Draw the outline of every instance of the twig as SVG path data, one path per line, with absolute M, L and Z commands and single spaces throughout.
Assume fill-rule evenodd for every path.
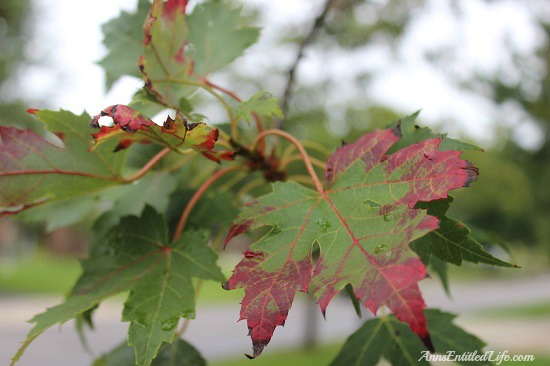
M 323 10 L 316 18 L 309 32 L 300 44 L 299 49 L 294 62 L 288 72 L 287 82 L 281 102 L 281 109 L 285 119 L 277 119 L 274 121 L 276 129 L 283 129 L 283 125 L 287 115 L 290 101 L 295 80 L 295 72 L 303 56 L 305 48 L 313 41 L 324 23 L 328 13 L 334 4 L 336 0 L 326 0 Z
M 165 148 L 160 151 L 136 173 L 133 175 L 124 179 L 127 182 L 131 182 L 136 180 L 140 178 L 145 175 L 148 171 L 152 169 L 152 167 L 158 163 L 162 158 L 168 154 L 171 150 L 170 148 Z
M 304 148 L 298 140 L 288 133 L 284 131 L 280 130 L 273 129 L 271 130 L 266 130 L 259 134 L 258 134 L 251 147 L 252 152 L 262 140 L 266 137 L 270 135 L 274 135 L 279 136 L 286 139 L 296 147 L 302 158 L 308 172 L 313 182 L 316 189 L 320 194 L 324 194 L 324 190 L 320 181 L 314 170 L 311 160 Z
M 238 170 L 243 170 L 243 167 L 239 166 L 234 166 L 220 170 L 214 174 L 206 181 L 200 186 L 192 197 L 188 202 L 186 206 L 184 211 L 181 216 L 174 234 L 172 241 L 175 241 L 179 239 L 181 235 L 186 222 L 192 210 L 198 201 L 208 188 L 218 179 L 224 175 L 230 172 Z

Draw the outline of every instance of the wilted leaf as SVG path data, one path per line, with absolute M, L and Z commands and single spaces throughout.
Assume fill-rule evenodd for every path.
M 445 198 L 449 190 L 466 186 L 477 178 L 477 170 L 468 162 L 458 158 L 459 152 L 437 150 L 441 139 L 429 139 L 400 150 L 390 155 L 385 154 L 400 138 L 400 129 L 388 129 L 365 135 L 352 144 L 341 147 L 328 159 L 323 189 L 317 192 L 292 182 L 273 184 L 273 192 L 246 206 L 230 231 L 227 240 L 241 233 L 263 226 L 272 226 L 271 231 L 251 246 L 229 280 L 224 285 L 225 289 L 244 288 L 246 295 L 242 302 L 241 319 L 247 319 L 253 344 L 255 358 L 270 340 L 276 326 L 284 324 L 296 291 L 309 292 L 317 299 L 323 313 L 334 296 L 349 283 L 353 287 L 355 295 L 371 312 L 376 313 L 381 306 L 386 306 L 402 321 L 406 321 L 428 348 L 432 349 L 423 311 L 425 307 L 417 282 L 426 277 L 426 269 L 416 254 L 408 248 L 409 243 L 438 228 L 438 219 L 414 207 L 418 201 L 428 201 Z M 320 258 L 313 265 L 311 254 L 315 241 L 320 246 Z
M 175 120 L 169 116 L 162 126 L 158 126 L 151 119 L 132 108 L 124 105 L 113 105 L 102 110 L 100 114 L 93 117 L 90 123 L 91 128 L 100 128 L 99 132 L 93 135 L 97 144 L 89 150 L 92 151 L 98 146 L 107 141 L 118 141 L 114 152 L 127 149 L 134 143 L 156 143 L 181 153 L 184 148 L 193 148 L 209 159 L 218 162 L 222 160 L 234 160 L 234 153 L 230 151 L 214 151 L 215 144 L 218 138 L 219 131 L 202 122 L 194 123 L 189 123 L 181 113 L 176 111 Z M 111 117 L 114 122 L 114 126 L 100 126 L 99 119 L 106 116 Z

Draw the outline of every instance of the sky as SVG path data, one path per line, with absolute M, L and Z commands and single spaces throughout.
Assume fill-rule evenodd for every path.
M 473 94 L 456 87 L 456 80 L 466 80 L 474 73 L 489 75 L 499 73 L 512 82 L 517 82 L 522 76 L 512 65 L 504 49 L 507 43 L 512 45 L 518 54 L 528 57 L 546 41 L 534 21 L 534 15 L 526 9 L 524 1 L 511 1 L 487 2 L 479 0 L 460 0 L 460 18 L 451 11 L 450 0 L 427 0 L 427 10 L 416 15 L 397 51 L 397 57 L 392 57 L 389 48 L 382 46 L 358 49 L 348 54 L 318 52 L 314 47 L 307 51 L 297 73 L 297 80 L 307 85 L 315 85 L 328 78 L 343 81 L 336 84 L 334 92 L 327 101 L 337 111 L 351 95 L 347 82 L 363 72 L 369 72 L 373 77 L 366 93 L 370 102 L 391 107 L 407 115 L 422 108 L 422 121 L 428 125 L 446 121 L 445 128 L 451 136 L 465 135 L 484 146 L 490 146 L 494 141 L 494 128 L 497 123 L 508 123 L 524 147 L 535 148 L 542 142 L 540 129 L 515 105 L 495 106 L 489 98 Z M 108 105 L 129 102 L 133 93 L 142 86 L 142 81 L 128 77 L 118 82 L 110 92 L 105 91 L 103 70 L 95 63 L 107 53 L 102 44 L 101 24 L 118 15 L 121 10 L 134 11 L 138 0 L 99 0 L 80 2 L 68 0 L 34 0 L 36 33 L 26 52 L 36 60 L 48 60 L 44 63 L 25 67 L 18 81 L 18 92 L 28 98 L 46 100 L 44 107 L 67 109 L 79 114 L 83 109 L 93 115 Z M 325 2 L 320 0 L 290 0 L 282 1 L 256 0 L 242 0 L 243 6 L 259 6 L 264 27 L 259 43 L 238 61 L 251 76 L 261 77 L 271 69 L 274 57 L 284 70 L 291 63 L 294 56 L 291 49 L 273 50 L 271 41 L 291 25 L 309 24 L 312 14 L 316 14 Z M 450 65 L 451 73 L 437 69 L 426 61 L 426 54 L 446 47 L 455 47 L 457 51 Z M 277 95 L 281 85 L 274 85 L 273 94 Z M 530 87 L 530 91 L 536 96 L 536 87 Z

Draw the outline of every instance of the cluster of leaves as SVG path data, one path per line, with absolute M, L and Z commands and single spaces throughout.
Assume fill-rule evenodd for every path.
M 220 1 L 208 1 L 187 12 L 187 0 L 140 1 L 136 14 L 123 13 L 104 27 L 109 54 L 101 63 L 106 70 L 108 86 L 123 75 L 142 76 L 145 85 L 130 105 L 111 105 L 93 117 L 66 112 L 30 110 L 47 129 L 47 134 L 0 126 L 0 215 L 42 211 L 35 219 L 53 217 L 60 203 L 88 202 L 84 217 L 97 216 L 89 257 L 81 263 L 83 272 L 65 302 L 32 318 L 34 325 L 12 363 L 16 362 L 30 343 L 47 328 L 77 318 L 81 324 L 90 322 L 94 310 L 103 300 L 121 292 L 128 292 L 121 319 L 129 323 L 128 347 L 121 345 L 97 361 L 95 365 L 124 365 L 205 364 L 190 344 L 180 340 L 177 326 L 181 318 L 195 318 L 195 279 L 219 281 L 226 290 L 245 288 L 240 318 L 247 321 L 253 345 L 252 359 L 260 355 L 279 325 L 284 325 L 297 291 L 307 292 L 317 300 L 323 314 L 334 297 L 345 288 L 357 309 L 360 302 L 374 314 L 387 307 L 394 315 L 367 322 L 348 342 L 333 364 L 375 364 L 383 356 L 395 365 L 417 357 L 422 347 L 430 351 L 482 349 L 483 343 L 451 325 L 452 316 L 426 307 L 417 283 L 427 277 L 428 264 L 445 280 L 447 263 L 459 265 L 464 261 L 511 267 L 488 253 L 472 239 L 463 224 L 445 216 L 451 202 L 448 191 L 467 186 L 479 176 L 476 167 L 459 157 L 462 151 L 477 147 L 434 134 L 415 125 L 416 114 L 340 147 L 320 163 L 325 175 L 321 182 L 304 146 L 284 130 L 263 130 L 272 117 L 283 118 L 276 99 L 262 91 L 243 101 L 234 93 L 211 82 L 207 76 L 230 63 L 258 38 L 258 29 L 239 26 L 239 12 Z M 225 246 L 236 236 L 265 227 L 269 228 L 248 250 L 227 281 L 216 264 L 219 238 L 225 234 Z M 228 128 L 214 128 L 201 121 L 191 102 L 198 90 L 212 96 L 227 110 Z M 288 162 L 302 159 L 309 177 L 305 185 L 285 173 Z M 167 108 L 175 113 L 160 126 L 147 115 Z M 229 227 L 234 211 L 221 198 L 240 203 L 253 196 Z M 269 194 L 251 194 L 259 182 L 275 181 Z M 287 140 L 290 156 L 282 157 L 283 143 L 268 145 L 267 135 Z M 236 191 L 224 177 L 232 172 L 244 184 Z M 217 183 L 226 189 L 215 199 L 206 191 Z M 101 124 L 103 116 L 112 118 L 112 126 Z M 456 334 L 461 334 L 459 343 L 448 344 Z M 110 210 L 97 210 L 109 200 Z M 255 122 L 255 130 L 241 122 Z M 90 126 L 100 131 L 90 134 Z M 212 227 L 216 219 L 222 227 Z

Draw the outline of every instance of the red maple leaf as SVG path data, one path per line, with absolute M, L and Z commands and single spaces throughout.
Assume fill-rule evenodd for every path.
M 432 352 L 433 348 L 423 312 L 425 305 L 418 287 L 418 282 L 426 277 L 426 268 L 407 244 L 438 228 L 438 219 L 427 214 L 425 210 L 412 209 L 418 201 L 429 201 L 446 197 L 449 190 L 466 186 L 477 178 L 477 170 L 468 162 L 459 158 L 459 152 L 436 150 L 442 139 L 429 139 L 402 149 L 391 155 L 384 155 L 401 137 L 399 128 L 375 131 L 362 137 L 352 144 L 343 146 L 328 158 L 324 181 L 324 188 L 314 191 L 292 182 L 274 184 L 273 192 L 246 206 L 230 230 L 226 241 L 237 235 L 262 226 L 271 226 L 272 230 L 252 245 L 242 261 L 237 265 L 232 276 L 223 286 L 227 289 L 244 288 L 245 294 L 241 309 L 241 320 L 246 318 L 253 344 L 253 357 L 258 357 L 270 340 L 276 327 L 284 324 L 296 291 L 310 292 L 317 300 L 323 313 L 334 296 L 347 284 L 351 284 L 355 295 L 371 312 L 376 313 L 380 307 L 386 306 L 402 321 L 406 322 Z M 320 246 L 320 256 L 316 263 L 311 260 L 314 242 Z

